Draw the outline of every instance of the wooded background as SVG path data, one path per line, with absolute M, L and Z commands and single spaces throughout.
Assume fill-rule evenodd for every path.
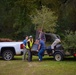
M 36 27 L 41 27 L 39 26 L 43 27 L 43 28 L 45 32 L 53 32 L 50 30 L 54 30 L 53 33 L 55 33 L 59 34 L 63 39 L 65 35 L 66 30 L 75 32 L 76 30 L 76 0 L 0 0 L 0 38 L 10 38 L 16 40 L 22 40 L 25 35 L 31 35 L 35 36 L 36 31 Z M 45 17 L 42 16 L 46 15 L 45 16 Z M 49 14 L 44 14 L 47 13 Z M 43 11 L 44 9 L 44 13 Z M 40 15 L 41 13 L 41 17 Z M 51 13 L 53 14 L 50 14 Z

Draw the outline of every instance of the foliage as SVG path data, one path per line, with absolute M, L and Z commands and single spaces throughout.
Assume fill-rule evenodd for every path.
M 72 49 L 76 50 L 76 31 L 74 34 L 71 30 L 68 34 L 68 31 L 65 36 L 65 38 L 63 42 L 63 45 L 65 50 Z
M 23 36 L 29 34 L 27 35 L 33 34 L 34 31 L 33 26 L 29 17 L 28 14 L 33 13 L 32 11 L 34 11 L 34 10 L 37 6 L 38 5 L 34 4 L 35 0 L 30 1 L 32 0 L 13 0 L 9 1 L 11 0 L 8 0 L 4 1 L 6 0 L 1 0 L 0 3 L 0 8 L 1 6 L 0 11 L 1 11 L 0 14 L 0 31 L 1 31 L 0 35 L 3 35 L 0 37 L 4 37 L 7 38 L 5 37 L 11 38 L 16 40 L 21 39 L 23 39 Z M 6 35 L 7 36 L 4 35 L 5 33 Z
M 61 34 L 62 36 L 65 35 L 65 31 L 67 30 L 74 31 L 72 32 L 76 31 L 76 22 L 75 17 L 76 19 L 76 13 L 75 15 L 76 11 L 76 8 L 75 10 L 76 6 L 76 0 L 61 0 L 61 5 L 59 9 L 58 15 L 58 19 L 57 26 L 58 24 L 57 29 L 57 33 Z
M 37 13 L 44 13 L 46 14 L 41 14 L 42 16 L 45 15 L 47 16 L 41 17 L 43 18 L 38 21 L 43 24 L 42 25 L 42 26 L 45 31 L 51 32 L 55 32 L 61 36 L 63 37 L 65 35 L 65 31 L 67 30 L 76 31 L 76 0 L 0 0 L 0 38 L 9 38 L 17 40 L 22 39 L 23 39 L 23 36 L 28 34 L 29 36 L 30 34 L 33 35 L 31 34 L 35 35 L 35 25 L 33 24 L 32 23 L 29 15 L 35 15 L 37 16 L 36 12 Z M 42 24 L 38 25 L 37 23 L 36 27 L 37 25 L 39 26 Z M 52 24 L 52 20 L 54 21 Z M 50 27 L 55 26 L 52 28 Z M 40 16 L 39 14 L 38 18 Z M 44 6 L 46 7 L 43 7 Z M 46 11 L 43 11 L 44 10 Z M 45 21 L 42 21 L 43 20 Z
M 35 15 L 31 15 L 31 19 L 33 24 L 35 24 L 36 28 L 41 27 L 44 31 L 49 32 L 55 32 L 55 30 L 57 19 L 57 15 L 56 17 L 55 12 L 51 11 L 52 10 L 44 6 L 43 5 L 41 10 L 36 10 L 36 14 Z

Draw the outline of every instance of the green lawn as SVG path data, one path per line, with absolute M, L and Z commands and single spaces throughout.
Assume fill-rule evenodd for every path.
M 36 56 L 33 57 L 33 61 L 32 62 L 22 61 L 22 57 L 21 56 L 17 56 L 17 57 L 14 58 L 16 59 L 9 61 L 5 61 L 0 58 L 0 75 L 76 75 L 76 60 L 75 60 L 72 58 L 67 58 L 63 60 L 65 61 L 58 61 L 60 62 L 54 61 L 54 59 L 53 58 L 48 56 L 44 56 L 43 61 L 41 62 L 38 61 L 38 57 Z

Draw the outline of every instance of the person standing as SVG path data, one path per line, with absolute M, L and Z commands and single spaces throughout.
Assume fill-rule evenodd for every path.
M 45 42 L 41 39 L 37 39 L 38 44 L 39 43 L 37 52 L 38 52 L 39 61 L 42 61 L 42 59 L 45 49 Z
M 42 29 L 43 28 L 41 28 L 37 30 L 36 33 L 36 39 L 40 38 L 41 40 L 46 41 L 45 34 Z
M 26 60 L 26 54 L 27 52 L 26 45 L 28 41 L 28 37 L 27 35 L 23 41 L 24 49 L 23 48 L 23 53 L 22 60 Z
M 28 51 L 28 60 L 29 62 L 32 61 L 32 54 L 31 50 L 33 43 L 33 37 L 31 36 L 30 35 L 27 43 L 26 48 Z

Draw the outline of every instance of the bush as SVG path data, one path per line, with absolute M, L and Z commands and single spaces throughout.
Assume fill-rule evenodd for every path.
M 76 50 L 76 32 L 69 32 L 69 33 L 65 35 L 65 38 L 63 42 L 62 41 L 64 49 L 67 50 L 71 49 Z

